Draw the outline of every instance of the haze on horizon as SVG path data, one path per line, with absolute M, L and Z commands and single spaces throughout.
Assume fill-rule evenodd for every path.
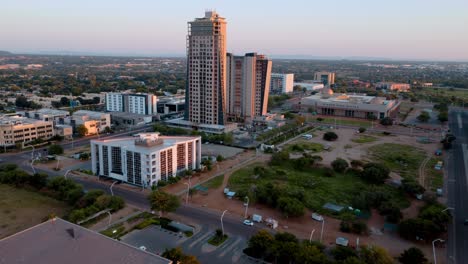
M 99 54 L 130 55 L 184 55 L 187 31 L 187 22 L 204 15 L 205 9 L 214 9 L 227 20 L 227 47 L 229 52 L 240 54 L 253 51 L 273 56 L 353 57 L 371 57 L 399 59 L 468 61 L 468 15 L 468 0 L 404 0 L 384 1 L 366 0 L 354 1 L 342 0 L 320 1 L 295 0 L 285 1 L 270 0 L 246 1 L 220 1 L 208 0 L 192 1 L 174 0 L 170 1 L 152 0 L 105 0 L 95 1 L 89 0 L 71 1 L 49 0 L 16 0 L 3 2 L 0 11 L 0 50 L 22 53 L 53 52 L 68 51 Z

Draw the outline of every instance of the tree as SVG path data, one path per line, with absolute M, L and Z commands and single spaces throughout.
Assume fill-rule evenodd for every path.
M 78 135 L 82 137 L 87 135 L 88 134 L 88 130 L 86 126 L 84 125 L 79 125 L 76 127 L 76 131 Z
M 298 115 L 296 116 L 295 117 L 295 123 L 298 125 L 302 125 L 300 126 L 304 125 L 304 124 L 306 120 L 305 116 L 302 116 Z
M 361 177 L 365 180 L 370 183 L 376 184 L 380 184 L 384 183 L 387 178 L 389 178 L 389 175 L 390 171 L 385 165 L 378 163 L 369 163 L 365 165 L 364 164 L 363 170 L 361 173 Z
M 61 97 L 60 102 L 61 105 L 64 106 L 70 106 L 70 100 L 66 97 Z
M 161 215 L 166 212 L 172 212 L 176 210 L 180 205 L 180 201 L 178 197 L 176 196 L 162 191 L 156 190 L 151 193 L 148 198 L 150 203 L 151 209 L 159 211 Z
M 218 163 L 219 162 L 220 162 L 224 160 L 224 157 L 222 155 L 218 155 L 216 159 Z
M 421 111 L 420 115 L 417 118 L 419 121 L 425 123 L 429 121 L 430 120 L 430 116 L 428 112 L 426 111 Z
M 389 117 L 386 117 L 380 120 L 380 124 L 385 126 L 389 126 L 393 125 L 393 119 Z
M 345 160 L 341 158 L 336 158 L 331 164 L 334 170 L 339 173 L 343 173 L 349 166 L 348 162 Z
M 305 209 L 305 208 L 302 202 L 295 198 L 285 197 L 280 197 L 277 202 L 279 210 L 287 217 L 291 216 L 294 217 L 300 216 L 304 215 Z
M 361 251 L 360 253 L 361 259 L 364 263 L 369 264 L 392 264 L 394 263 L 393 259 L 386 250 L 380 247 L 376 246 L 363 246 L 365 247 L 361 247 Z
M 424 254 L 420 249 L 415 247 L 411 247 L 403 252 L 398 258 L 398 261 L 403 264 L 424 264 L 428 263 L 428 259 L 424 256 Z
M 51 155 L 58 155 L 63 154 L 64 151 L 62 146 L 61 145 L 53 144 L 55 145 L 51 145 L 48 149 L 48 154 Z
M 416 196 L 414 195 L 422 194 L 425 192 L 425 188 L 418 183 L 417 181 L 412 178 L 406 178 L 402 180 L 402 184 L 401 187 L 406 193 Z
M 270 163 L 272 165 L 278 165 L 285 164 L 283 163 L 289 161 L 289 152 L 285 150 L 282 150 L 282 151 L 274 153 L 271 158 Z
M 331 250 L 331 254 L 337 262 L 338 261 L 343 261 L 351 257 L 357 257 L 357 252 L 353 249 L 349 247 L 343 247 L 337 246 Z
M 330 131 L 328 132 L 327 132 L 323 135 L 323 139 L 327 141 L 334 141 L 338 139 L 338 135 L 334 132 Z
M 265 257 L 269 252 L 272 248 L 274 242 L 274 238 L 268 231 L 264 230 L 261 230 L 251 237 L 248 243 L 248 252 L 252 253 L 254 257 Z
M 438 120 L 443 123 L 444 122 L 448 121 L 448 112 L 446 111 L 442 111 L 440 112 L 439 112 L 438 116 Z
M 104 133 L 108 134 L 113 132 L 111 128 L 108 126 L 107 125 L 104 129 Z
M 189 264 L 199 264 L 200 262 L 194 256 L 188 255 L 183 254 L 182 250 L 180 247 L 176 247 L 178 248 L 167 249 L 162 253 L 162 257 L 166 258 L 170 260 L 174 263 Z
M 366 130 L 366 128 L 362 127 L 361 127 L 358 129 L 359 133 L 364 133 Z

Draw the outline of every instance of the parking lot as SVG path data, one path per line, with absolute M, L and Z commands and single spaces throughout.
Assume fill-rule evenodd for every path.
M 206 226 L 202 226 L 193 236 L 188 238 L 184 235 L 162 229 L 157 226 L 151 226 L 142 230 L 136 230 L 122 237 L 122 241 L 136 247 L 144 246 L 146 250 L 160 255 L 167 249 L 177 247 L 181 247 L 185 254 L 194 255 L 202 263 L 255 263 L 242 253 L 243 249 L 247 246 L 247 240 L 242 237 L 229 234 L 229 238 L 222 244 L 218 247 L 208 244 L 208 240 L 214 235 L 214 230 Z

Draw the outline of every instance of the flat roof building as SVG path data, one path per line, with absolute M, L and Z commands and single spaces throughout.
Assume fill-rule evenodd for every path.
M 92 171 L 96 175 L 108 177 L 126 182 L 132 184 L 146 187 L 152 185 L 156 185 L 159 180 L 167 181 L 169 177 L 174 177 L 179 172 L 186 170 L 194 170 L 200 168 L 201 160 L 201 137 L 179 136 L 160 136 L 159 133 L 141 133 L 131 137 L 126 137 L 109 139 L 91 140 Z
M 147 93 L 106 93 L 106 111 L 113 112 L 123 112 L 137 114 L 148 115 L 157 114 L 157 99 L 156 95 Z
M 320 93 L 307 97 L 301 99 L 301 106 L 304 110 L 309 108 L 321 115 L 339 116 L 344 117 L 370 119 L 382 119 L 386 117 L 394 117 L 398 112 L 399 106 L 400 104 L 398 100 L 388 100 L 384 97 L 368 96 L 364 94 L 335 94 L 330 88 L 326 88 Z
M 293 92 L 294 82 L 294 74 L 291 73 L 287 74 L 275 73 L 271 73 L 270 92 L 272 94 L 281 94 Z
M 80 125 L 84 125 L 87 129 L 87 135 L 94 135 L 100 133 L 104 131 L 106 127 L 111 127 L 111 121 L 110 114 L 108 113 L 99 112 L 86 110 L 79 110 L 75 112 L 74 111 L 73 115 L 68 118 L 65 122 L 75 128 Z
M 0 263 L 18 264 L 23 263 L 71 264 L 94 263 L 124 264 L 129 263 L 170 264 L 171 261 L 152 253 L 140 249 L 69 222 L 59 218 L 54 218 L 13 235 L 0 240 Z
M 14 146 L 19 143 L 23 144 L 28 143 L 37 139 L 49 139 L 54 136 L 54 132 L 53 121 L 46 121 L 40 120 L 24 117 L 17 115 L 0 115 L 0 146 L 8 147 L 9 146 Z

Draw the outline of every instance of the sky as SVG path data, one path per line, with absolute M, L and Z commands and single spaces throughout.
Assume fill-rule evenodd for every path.
M 236 54 L 256 52 L 274 57 L 327 57 L 340 58 L 367 57 L 397 59 L 468 61 L 468 0 L 320 0 L 217 0 L 69 0 L 0 0 L 0 50 L 34 53 L 74 52 L 121 55 L 150 55 L 154 56 L 175 55 L 184 56 L 188 22 L 197 17 L 203 17 L 205 10 L 214 10 L 227 19 L 227 50 Z

